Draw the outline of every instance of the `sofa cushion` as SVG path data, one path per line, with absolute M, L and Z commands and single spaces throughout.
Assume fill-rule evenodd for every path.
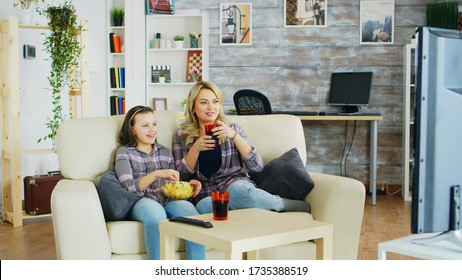
M 286 152 L 281 156 L 272 160 L 267 164 L 265 166 L 262 172 L 250 174 L 252 180 L 256 183 L 257 187 L 266 191 L 272 194 L 278 195 L 284 198 L 300 200 L 303 200 L 308 193 L 313 189 L 314 183 L 304 166 L 302 161 L 296 148 L 293 148 Z
M 137 195 L 133 192 L 127 191 L 119 182 L 114 171 L 107 171 L 102 175 L 97 184 L 97 190 L 105 218 L 106 221 L 113 221 L 122 220 L 126 218 L 130 212 L 133 206 L 142 196 Z
M 112 254 L 142 254 L 146 253 L 145 244 L 144 233 L 144 229 L 142 223 L 137 221 L 119 221 L 115 222 L 106 222 L 109 239 L 111 244 Z

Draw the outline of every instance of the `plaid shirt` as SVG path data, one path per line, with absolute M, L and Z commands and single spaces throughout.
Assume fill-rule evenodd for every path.
M 139 151 L 136 147 L 131 147 L 121 146 L 117 151 L 115 166 L 115 171 L 119 180 L 123 187 L 129 191 L 138 193 L 153 199 L 164 205 L 168 200 L 164 195 L 161 187 L 165 184 L 166 179 L 160 178 L 151 183 L 149 187 L 142 191 L 139 188 L 139 184 L 140 178 L 156 170 L 165 169 L 175 169 L 174 160 L 169 149 L 161 145 L 156 143 L 152 152 L 149 154 Z
M 233 141 L 228 139 L 221 146 L 222 163 L 218 171 L 209 178 L 206 178 L 199 170 L 199 163 L 197 162 L 194 170 L 190 169 L 184 158 L 189 151 L 185 144 L 185 139 L 180 136 L 182 131 L 180 127 L 175 135 L 173 143 L 173 155 L 177 169 L 180 173 L 180 179 L 187 181 L 194 179 L 199 180 L 202 184 L 202 188 L 196 199 L 198 202 L 202 197 L 210 196 L 212 191 L 217 190 L 224 190 L 235 180 L 240 179 L 251 180 L 247 172 L 261 172 L 263 169 L 263 160 L 254 147 L 246 157 L 241 157 Z M 233 122 L 230 127 L 234 129 L 247 143 L 248 139 L 241 126 Z

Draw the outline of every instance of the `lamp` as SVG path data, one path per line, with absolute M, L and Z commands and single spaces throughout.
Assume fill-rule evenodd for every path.
M 316 19 L 316 25 L 319 25 L 319 19 L 320 15 L 321 7 L 318 2 L 317 0 L 316 0 L 315 4 L 312 7 L 314 15 Z
M 228 30 L 228 34 L 230 35 L 234 35 L 234 30 L 236 26 L 236 24 L 233 19 L 233 18 L 229 17 L 231 18 L 228 18 L 228 23 L 227 21 L 226 26 Z
M 246 29 L 242 27 L 242 18 L 246 16 L 242 14 L 242 13 L 240 9 L 235 5 L 231 5 L 227 8 L 222 9 L 222 11 L 225 11 L 227 16 L 228 16 L 228 21 L 226 24 L 226 26 L 228 30 L 228 34 L 230 35 L 234 35 L 235 34 L 236 24 L 234 20 L 234 16 L 236 11 L 239 12 L 239 31 L 241 35 L 243 35 L 245 30 Z M 232 9 L 233 7 L 234 11 Z

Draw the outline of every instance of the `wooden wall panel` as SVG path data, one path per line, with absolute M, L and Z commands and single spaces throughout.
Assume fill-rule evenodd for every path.
M 274 108 L 299 110 L 304 109 L 314 111 L 334 111 L 338 108 L 326 105 L 330 81 L 330 73 L 338 71 L 374 71 L 374 76 L 370 104 L 369 108 L 363 108 L 363 112 L 379 112 L 384 116 L 384 120 L 379 122 L 378 173 L 378 184 L 396 185 L 401 183 L 401 151 L 403 52 L 403 45 L 409 43 L 417 27 L 425 24 L 426 4 L 436 2 L 432 0 L 395 0 L 394 35 L 394 45 L 359 45 L 359 34 L 360 0 L 328 0 L 327 27 L 284 28 L 284 0 L 242 1 L 228 1 L 234 3 L 252 3 L 253 12 L 252 17 L 252 46 L 219 46 L 219 3 L 214 0 L 197 1 L 193 0 L 175 0 L 175 10 L 202 9 L 209 17 L 210 59 L 210 73 L 211 81 L 217 84 L 225 94 L 225 108 L 234 107 L 232 96 L 238 90 L 244 88 L 259 90 L 268 96 Z M 342 174 L 339 166 L 344 146 L 345 131 L 348 125 L 348 138 L 353 130 L 353 122 L 304 122 L 304 129 L 307 142 L 307 170 L 338 174 Z M 369 143 L 370 131 L 368 122 L 358 122 L 355 137 L 347 163 L 347 175 L 369 184 Z M 462 5 L 462 0 L 457 1 Z

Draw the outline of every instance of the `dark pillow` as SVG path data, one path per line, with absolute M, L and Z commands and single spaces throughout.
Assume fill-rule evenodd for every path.
M 265 166 L 262 172 L 250 174 L 251 178 L 256 184 L 258 188 L 265 190 L 270 193 L 285 198 L 299 200 L 303 200 L 308 193 L 313 189 L 314 183 L 304 166 L 296 147 L 291 149 L 278 158 L 272 160 Z
M 101 177 L 98 182 L 97 186 L 97 190 L 100 200 L 105 218 L 106 221 L 111 221 L 122 220 L 126 218 L 130 212 L 133 206 L 142 196 L 140 196 L 135 193 L 128 191 L 122 186 L 118 180 L 114 171 L 106 171 Z

